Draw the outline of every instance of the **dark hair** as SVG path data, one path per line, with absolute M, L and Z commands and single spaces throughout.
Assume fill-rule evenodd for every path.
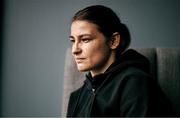
M 128 29 L 125 24 L 121 23 L 120 19 L 118 17 L 113 10 L 107 7 L 100 5 L 93 5 L 95 6 L 90 6 L 83 9 L 77 12 L 74 16 L 72 20 L 72 22 L 78 20 L 87 20 L 89 22 L 93 23 L 97 25 L 99 31 L 104 34 L 104 36 L 108 39 L 114 34 L 112 33 L 118 32 L 120 34 L 121 40 L 120 44 L 119 45 L 116 50 L 116 55 L 118 58 L 118 55 L 124 51 L 129 46 L 130 42 L 130 34 Z

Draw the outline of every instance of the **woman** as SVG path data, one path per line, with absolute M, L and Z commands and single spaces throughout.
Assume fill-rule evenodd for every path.
M 163 106 L 165 101 L 162 96 L 163 95 L 158 87 L 149 74 L 149 63 L 147 59 L 142 55 L 131 49 L 129 50 L 125 50 L 128 48 L 130 41 L 130 36 L 127 27 L 123 24 L 121 22 L 117 15 L 109 8 L 104 6 L 98 5 L 93 5 L 95 6 L 90 6 L 79 11 L 75 14 L 72 20 L 71 29 L 70 40 L 72 43 L 72 53 L 74 58 L 77 65 L 78 70 L 82 72 L 87 71 L 86 78 L 82 87 L 72 93 L 71 94 L 69 103 L 67 116 L 70 117 L 100 117 L 133 116 L 161 116 L 168 112 L 166 112 Z

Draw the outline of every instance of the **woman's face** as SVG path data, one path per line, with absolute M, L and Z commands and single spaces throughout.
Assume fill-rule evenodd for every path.
M 79 71 L 90 71 L 96 73 L 102 72 L 106 70 L 109 65 L 114 61 L 112 57 L 111 59 L 111 51 L 110 47 L 107 42 L 104 36 L 101 32 L 99 32 L 96 25 L 87 21 L 79 20 L 77 20 L 73 22 L 71 26 L 71 32 L 70 39 L 72 43 L 72 53 L 76 63 Z

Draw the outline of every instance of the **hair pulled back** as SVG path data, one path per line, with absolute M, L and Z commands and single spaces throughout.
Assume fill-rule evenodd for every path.
M 72 23 L 73 22 L 77 20 L 85 20 L 89 22 L 93 23 L 97 25 L 98 29 L 101 33 L 103 33 L 107 40 L 110 40 L 113 33 L 118 32 L 120 35 L 120 39 L 121 37 L 120 43 L 116 50 L 116 57 L 117 57 L 129 46 L 130 42 L 130 34 L 128 29 L 125 24 L 121 23 L 120 19 L 119 18 L 113 10 L 107 7 L 100 5 L 93 5 L 95 6 L 90 6 L 83 9 L 77 12 L 72 19 Z

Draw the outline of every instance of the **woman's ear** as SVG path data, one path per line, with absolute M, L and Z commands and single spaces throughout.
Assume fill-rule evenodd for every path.
M 111 50 L 112 49 L 116 49 L 120 43 L 120 34 L 118 32 L 116 32 L 114 33 L 113 34 L 111 38 L 110 45 Z

